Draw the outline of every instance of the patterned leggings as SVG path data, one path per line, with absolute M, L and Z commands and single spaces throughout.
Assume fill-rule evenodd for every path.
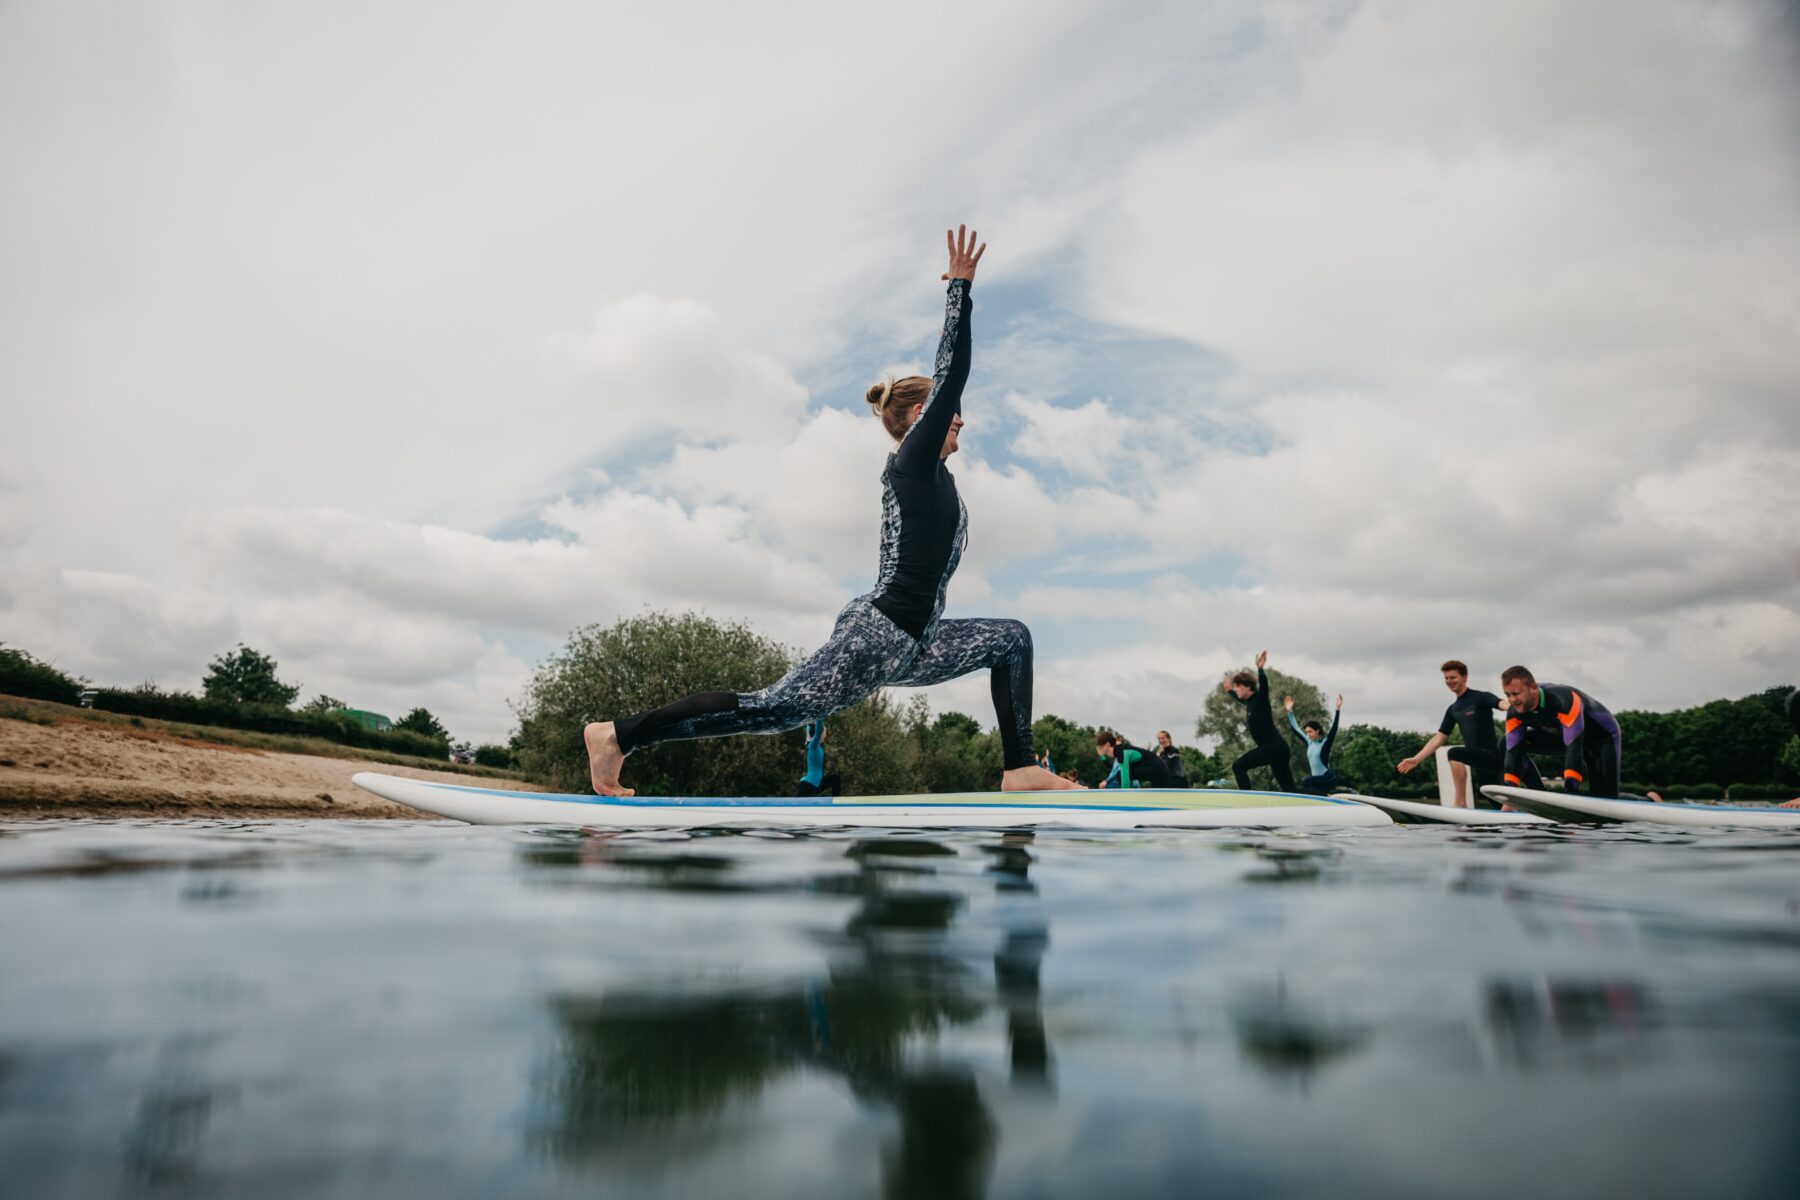
M 914 639 L 871 604 L 868 597 L 859 597 L 842 610 L 829 641 L 776 683 L 754 693 L 703 692 L 615 722 L 617 735 L 625 754 L 664 742 L 740 734 L 776 734 L 852 707 L 885 686 L 929 686 L 988 668 L 1006 769 L 1032 765 L 1032 640 L 1024 623 L 1005 619 L 943 619 L 921 639 Z

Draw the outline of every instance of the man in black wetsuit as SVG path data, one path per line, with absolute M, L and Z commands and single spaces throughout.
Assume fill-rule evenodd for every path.
M 1510 786 L 1541 789 L 1544 784 L 1527 751 L 1562 752 L 1564 791 L 1585 793 L 1598 798 L 1618 798 L 1622 741 L 1619 724 L 1605 706 L 1581 689 L 1566 685 L 1538 684 L 1530 670 L 1516 665 L 1503 672 L 1502 683 L 1509 705 L 1503 779 Z
M 1246 670 L 1227 676 L 1221 687 L 1246 706 L 1248 731 L 1256 745 L 1233 762 L 1232 767 L 1238 790 L 1250 791 L 1249 768 L 1266 765 L 1273 771 L 1280 792 L 1295 792 L 1296 788 L 1291 769 L 1291 751 L 1286 739 L 1279 734 L 1273 718 L 1265 669 L 1268 656 L 1266 649 L 1257 656 L 1255 677 Z
M 1171 735 L 1166 729 L 1158 732 L 1158 748 L 1155 753 L 1163 762 L 1167 770 L 1169 778 L 1168 786 L 1178 788 L 1187 788 L 1191 786 L 1186 771 L 1185 764 L 1178 747 L 1174 746 Z
M 1451 747 L 1448 753 L 1455 786 L 1454 806 L 1493 810 L 1501 806 L 1483 795 L 1481 787 L 1501 783 L 1502 753 L 1493 723 L 1493 710 L 1506 708 L 1508 702 L 1493 693 L 1469 689 L 1467 664 L 1452 658 L 1441 665 L 1444 683 L 1454 696 L 1437 731 L 1417 753 L 1397 764 L 1397 770 L 1405 775 L 1431 757 L 1444 745 L 1453 729 L 1461 729 L 1462 745 Z

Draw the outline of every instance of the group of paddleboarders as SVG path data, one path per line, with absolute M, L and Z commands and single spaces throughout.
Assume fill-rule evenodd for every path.
M 583 733 L 594 790 L 602 795 L 631 796 L 619 777 L 627 755 L 665 742 L 742 734 L 773 734 L 808 726 L 807 771 L 799 786 L 803 796 L 834 790 L 842 782 L 823 773 L 824 720 L 888 686 L 930 686 L 986 669 L 1002 745 L 1004 791 L 1071 789 L 1082 785 L 1053 772 L 1032 746 L 1033 644 L 1025 624 L 1005 618 L 944 619 L 947 589 L 967 543 L 967 512 L 947 462 L 959 449 L 963 393 L 972 365 L 971 290 L 986 245 L 961 225 L 947 234 L 946 306 L 932 375 L 890 379 L 869 388 L 864 399 L 895 443 L 881 474 L 882 513 L 876 585 L 844 606 L 826 643 L 775 683 L 754 692 L 705 691 L 636 714 L 586 723 Z M 1496 777 L 1521 786 L 1542 786 L 1528 751 L 1561 748 L 1564 785 L 1614 797 L 1619 786 L 1619 725 L 1606 708 L 1581 688 L 1538 683 L 1524 666 L 1503 673 L 1504 704 L 1491 693 L 1468 691 L 1466 665 L 1453 660 L 1442 667 L 1454 699 L 1436 736 L 1399 768 L 1411 771 L 1457 727 L 1464 742 L 1451 753 L 1459 800 L 1472 776 L 1478 804 L 1480 786 Z M 1221 685 L 1244 705 L 1253 747 L 1231 764 L 1238 788 L 1249 790 L 1248 770 L 1267 765 L 1282 791 L 1330 792 L 1339 782 L 1329 763 L 1343 697 L 1329 729 L 1297 723 L 1287 699 L 1289 724 L 1303 736 L 1311 774 L 1296 789 L 1288 745 L 1274 723 L 1263 651 L 1255 670 L 1228 676 Z M 1120 787 L 1186 780 L 1166 730 L 1155 753 L 1142 752 L 1105 730 L 1095 748 L 1112 761 Z M 1507 710 L 1505 752 L 1495 745 L 1492 711 Z
M 1435 753 L 1455 729 L 1461 731 L 1462 743 L 1448 750 L 1454 786 L 1454 806 L 1488 809 L 1502 807 L 1484 795 L 1480 789 L 1497 783 L 1542 791 L 1545 783 L 1530 754 L 1541 753 L 1562 759 L 1562 789 L 1610 799 L 1619 797 L 1622 738 L 1617 718 L 1587 691 L 1568 685 L 1539 683 L 1528 668 L 1515 664 L 1500 675 L 1504 697 L 1469 687 L 1467 664 L 1452 658 L 1441 665 L 1444 683 L 1454 696 L 1437 731 L 1416 754 L 1396 764 L 1399 772 L 1406 775 Z M 1493 712 L 1505 712 L 1504 745 L 1496 737 Z

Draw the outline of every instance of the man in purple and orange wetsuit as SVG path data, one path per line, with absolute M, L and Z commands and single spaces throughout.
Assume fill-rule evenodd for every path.
M 1622 736 L 1616 717 L 1589 694 L 1570 685 L 1538 684 L 1530 670 L 1516 665 L 1503 672 L 1502 681 L 1508 703 L 1503 780 L 1510 786 L 1542 789 L 1542 779 L 1527 751 L 1550 753 L 1562 749 L 1564 790 L 1604 798 L 1619 797 Z

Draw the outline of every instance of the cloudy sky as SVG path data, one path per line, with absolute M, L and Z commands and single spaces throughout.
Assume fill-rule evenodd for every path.
M 1348 696 L 1348 717 L 1423 729 L 1443 710 L 1437 662 L 1465 657 L 1485 682 L 1516 660 L 1622 707 L 1667 707 L 1796 680 L 1800 660 L 1800 5 L 1750 0 L 1129 4 L 350 3 L 9 0 L 0 18 L 0 638 L 101 682 L 195 686 L 208 658 L 241 640 L 276 655 L 290 680 L 390 714 L 425 703 L 461 737 L 503 739 L 530 671 L 576 627 L 650 609 L 700 608 L 808 648 L 874 575 L 884 437 L 860 398 L 871 379 L 928 364 L 941 312 L 942 229 L 967 220 L 991 243 L 975 291 L 975 364 L 956 474 L 971 513 L 971 549 L 950 592 L 950 615 L 1017 615 L 1037 634 L 1039 709 L 1149 734 L 1190 725 L 1219 673 L 1268 647 L 1274 663 Z M 979 678 L 937 690 L 932 703 L 992 718 Z

